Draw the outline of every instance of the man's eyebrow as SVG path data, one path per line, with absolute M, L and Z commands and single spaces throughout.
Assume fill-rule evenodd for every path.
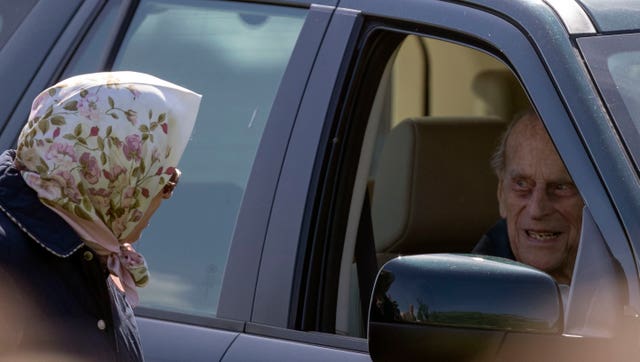
M 511 180 L 518 179 L 532 179 L 534 178 L 519 170 L 512 170 L 507 173 L 506 178 Z M 567 175 L 568 176 L 562 176 L 558 178 L 550 180 L 548 179 L 545 183 L 550 185 L 565 184 L 570 184 L 575 185 L 571 177 Z
M 562 179 L 554 180 L 547 183 L 553 185 L 566 184 L 570 184 L 575 186 L 575 185 L 571 178 L 567 178 L 569 179 Z
M 518 170 L 512 170 L 507 173 L 507 177 L 511 179 L 520 178 L 529 178 L 531 177 Z

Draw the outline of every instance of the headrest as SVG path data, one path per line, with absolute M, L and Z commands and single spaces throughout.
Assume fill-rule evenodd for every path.
M 529 107 L 529 102 L 527 96 L 524 92 L 522 87 L 511 71 L 507 69 L 492 69 L 481 72 L 473 79 L 472 88 L 478 98 L 477 111 L 483 114 L 493 116 L 507 120 L 511 120 L 519 110 L 525 109 Z
M 423 117 L 406 119 L 390 131 L 383 147 L 376 174 L 371 209 L 376 251 L 390 253 L 469 252 L 477 241 L 499 217 L 496 195 L 497 179 L 490 167 L 489 161 L 506 123 L 494 118 L 441 118 Z

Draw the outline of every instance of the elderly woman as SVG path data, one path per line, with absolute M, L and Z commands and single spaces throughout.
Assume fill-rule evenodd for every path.
M 200 103 L 200 96 L 186 89 L 146 74 L 131 72 L 112 72 L 81 75 L 63 81 L 42 92 L 34 101 L 29 119 L 18 138 L 17 149 L 4 152 L 0 158 L 0 359 L 9 358 L 77 360 L 142 360 L 141 348 L 132 307 L 138 303 L 136 288 L 146 284 L 150 278 L 144 258 L 131 247 L 163 200 L 171 196 L 180 174 L 176 167 L 190 136 Z

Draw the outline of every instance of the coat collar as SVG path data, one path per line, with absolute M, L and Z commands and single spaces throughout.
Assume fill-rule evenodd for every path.
M 57 214 L 42 203 L 35 192 L 25 183 L 20 173 L 13 165 L 15 150 L 8 150 L 0 155 L 0 209 L 15 223 L 36 242 L 52 253 L 60 257 L 67 257 L 81 247 L 83 243 L 74 230 Z
M 501 219 L 484 235 L 483 235 L 472 251 L 471 253 L 485 255 L 496 256 L 513 260 L 517 260 L 516 259 L 511 248 L 505 219 Z

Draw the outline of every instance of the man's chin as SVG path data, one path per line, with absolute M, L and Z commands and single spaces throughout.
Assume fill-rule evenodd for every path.
M 520 240 L 517 250 L 513 250 L 518 261 L 544 271 L 552 270 L 558 267 L 562 262 L 562 257 L 565 253 L 563 245 L 561 241 L 533 242 Z

